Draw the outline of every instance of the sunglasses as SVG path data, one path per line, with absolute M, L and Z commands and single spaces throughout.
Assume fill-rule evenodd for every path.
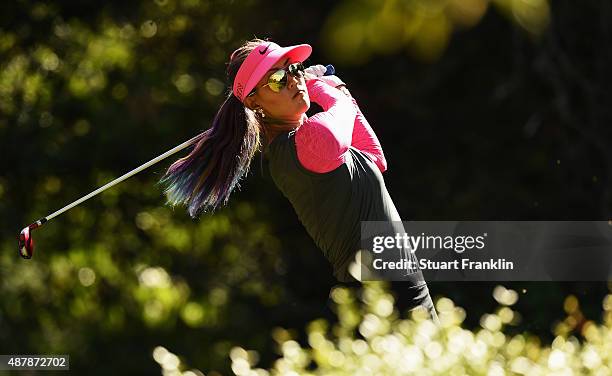
M 273 92 L 277 93 L 281 91 L 287 84 L 287 74 L 298 77 L 302 77 L 304 73 L 304 67 L 301 62 L 297 62 L 289 65 L 285 68 L 280 69 L 271 74 L 268 78 L 268 82 L 260 87 L 262 88 L 268 86 Z M 257 89 L 256 86 L 248 96 L 254 95 Z

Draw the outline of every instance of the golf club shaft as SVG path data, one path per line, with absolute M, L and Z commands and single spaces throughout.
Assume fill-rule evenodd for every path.
M 100 193 L 122 181 L 128 178 L 175 153 L 193 144 L 200 136 L 198 135 L 151 160 L 114 180 L 83 197 L 47 216 L 38 221 L 43 223 L 59 215 L 77 205 Z

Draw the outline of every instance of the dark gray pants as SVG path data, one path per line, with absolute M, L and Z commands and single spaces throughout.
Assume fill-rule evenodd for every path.
M 440 322 L 432 300 L 429 291 L 427 284 L 424 282 L 421 284 L 416 286 L 412 286 L 408 288 L 408 296 L 411 301 L 409 310 L 411 311 L 420 307 L 424 308 L 429 314 L 431 320 L 438 325 L 440 325 Z

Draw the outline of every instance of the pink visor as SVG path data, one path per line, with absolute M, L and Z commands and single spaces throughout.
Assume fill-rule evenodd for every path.
M 307 44 L 303 44 L 286 47 L 282 47 L 275 43 L 271 42 L 264 42 L 255 48 L 247 57 L 240 67 L 234 80 L 233 89 L 233 93 L 239 100 L 243 102 L 246 96 L 254 89 L 257 84 L 281 57 L 289 57 L 290 63 L 297 62 L 302 62 L 309 57 L 312 51 L 312 47 Z

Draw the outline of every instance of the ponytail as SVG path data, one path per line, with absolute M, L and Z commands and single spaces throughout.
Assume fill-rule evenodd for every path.
M 246 109 L 236 96 L 230 92 L 216 115 L 210 128 L 200 134 L 192 151 L 185 157 L 177 160 L 169 168 L 159 183 L 165 186 L 164 191 L 167 197 L 167 204 L 174 205 L 187 205 L 190 216 L 195 218 L 199 213 L 217 209 L 220 206 L 226 204 L 233 189 L 239 186 L 239 181 L 248 172 L 252 158 L 260 146 L 259 124 L 251 110 Z

